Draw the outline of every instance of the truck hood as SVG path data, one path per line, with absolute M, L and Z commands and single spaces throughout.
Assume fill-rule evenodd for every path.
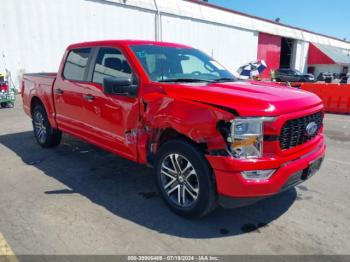
M 299 111 L 322 105 L 321 99 L 316 95 L 312 93 L 298 89 L 270 82 L 250 81 L 245 82 L 213 83 L 163 84 L 163 88 L 169 97 L 194 101 L 220 107 L 232 109 L 242 116 L 277 116 L 283 114 Z

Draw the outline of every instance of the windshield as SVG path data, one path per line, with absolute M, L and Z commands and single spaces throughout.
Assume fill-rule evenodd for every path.
M 159 82 L 197 82 L 233 81 L 235 80 L 233 75 L 217 62 L 210 57 L 198 50 L 191 48 L 168 47 L 152 45 L 133 45 L 131 48 L 152 81 Z

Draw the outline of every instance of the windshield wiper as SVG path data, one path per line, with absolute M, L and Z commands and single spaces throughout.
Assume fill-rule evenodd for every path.
M 189 78 L 174 78 L 172 79 L 165 79 L 157 81 L 159 82 L 185 82 L 189 83 L 194 82 L 205 82 L 210 83 L 214 81 L 210 80 L 201 79 Z
M 233 82 L 237 80 L 234 78 L 230 78 L 226 77 L 228 78 L 221 78 L 215 79 L 211 82 Z

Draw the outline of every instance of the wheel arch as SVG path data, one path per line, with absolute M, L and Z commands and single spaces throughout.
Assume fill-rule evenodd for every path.
M 44 97 L 42 98 L 36 95 L 33 95 L 30 101 L 30 106 L 29 111 L 30 109 L 30 116 L 33 117 L 33 111 L 36 105 L 40 105 L 44 108 L 51 126 L 54 128 L 57 128 L 57 124 L 54 117 L 55 113 L 50 103 L 49 105 L 46 104 L 50 102 Z
M 42 107 L 46 110 L 45 106 L 44 104 L 38 96 L 33 96 L 30 103 L 30 112 L 32 117 L 33 115 L 33 111 L 35 107 L 35 106 L 39 105 L 44 106 Z
M 208 146 L 207 143 L 203 142 L 202 143 L 198 142 L 170 127 L 168 127 L 160 132 L 159 138 L 157 142 L 158 146 L 158 151 L 161 146 L 168 141 L 177 139 L 186 141 L 191 144 L 198 148 L 201 152 L 205 153 L 205 150 L 206 152 Z
M 204 154 L 208 154 L 213 151 L 225 151 L 227 144 L 222 134 L 218 129 L 218 124 L 222 121 L 231 121 L 235 114 L 234 111 L 213 105 L 190 100 L 171 99 L 167 97 L 158 98 L 152 101 L 148 101 L 145 113 L 144 114 L 145 132 L 142 132 L 144 138 L 141 142 L 140 148 L 143 148 L 139 155 L 139 162 L 146 162 L 152 166 L 155 156 L 162 145 L 167 141 L 174 139 L 179 139 L 187 141 L 198 148 Z

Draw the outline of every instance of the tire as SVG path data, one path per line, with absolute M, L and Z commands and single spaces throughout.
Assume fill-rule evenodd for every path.
M 6 108 L 7 106 L 7 102 L 3 102 L 1 103 L 0 104 L 1 109 L 2 108 Z
M 276 82 L 282 82 L 280 78 L 276 78 Z
M 59 145 L 61 140 L 62 134 L 59 130 L 52 128 L 49 122 L 46 111 L 42 105 L 39 104 L 34 107 L 32 116 L 32 120 L 34 135 L 39 145 L 45 148 L 51 148 Z
M 165 202 L 175 214 L 188 218 L 196 218 L 203 217 L 216 208 L 217 204 L 217 198 L 215 182 L 212 170 L 209 164 L 200 150 L 195 145 L 183 140 L 171 140 L 162 145 L 156 157 L 156 180 L 159 191 Z

